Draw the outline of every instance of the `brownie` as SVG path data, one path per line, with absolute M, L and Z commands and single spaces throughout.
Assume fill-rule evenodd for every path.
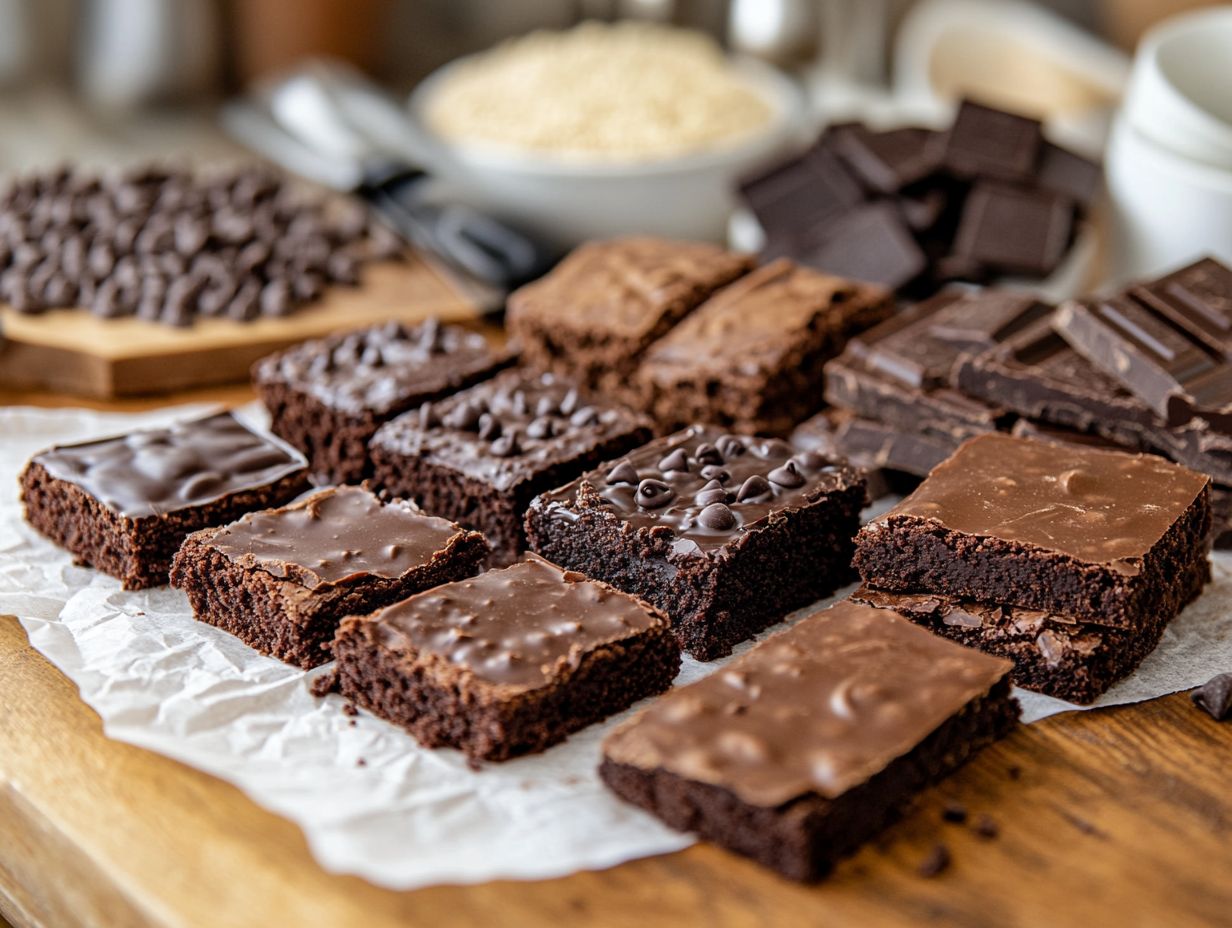
M 622 398 L 643 351 L 718 289 L 752 269 L 754 258 L 711 245 L 646 238 L 628 238 L 584 244 L 572 252 L 550 274 L 512 293 L 507 304 L 508 329 L 519 341 L 527 364 L 570 377 L 592 390 Z
M 849 337 L 885 318 L 893 308 L 888 290 L 847 281 L 779 260 L 760 268 L 719 292 L 649 349 L 637 377 L 642 403 L 664 430 L 684 427 L 697 421 L 745 432 L 782 435 L 821 406 L 822 366 L 842 350 Z
M 523 562 L 421 593 L 369 616 L 349 617 L 342 622 L 333 646 L 337 662 L 334 677 L 317 690 L 335 688 L 346 698 L 411 732 L 425 747 L 458 747 L 473 761 L 499 761 L 543 750 L 578 730 L 668 688 L 680 668 L 680 656 L 665 616 L 636 598 L 532 556 Z
M 1232 439 L 1196 422 L 1173 427 L 1146 404 L 1073 350 L 1052 328 L 1052 318 L 1044 318 L 981 352 L 959 358 L 952 375 L 954 385 L 967 395 L 996 403 L 1022 416 L 1056 426 L 1092 433 L 1125 447 L 1160 454 L 1196 470 L 1205 472 L 1221 483 L 1232 483 Z
M 438 517 L 427 516 L 407 501 L 384 503 L 364 487 L 328 488 L 286 507 L 249 514 L 228 526 L 201 530 L 186 538 L 172 565 L 170 585 L 185 590 L 197 619 L 231 632 L 257 650 L 308 670 L 331 659 L 332 638 L 343 616 L 365 614 L 432 587 L 472 575 L 489 550 L 483 537 Z
M 1019 418 L 1011 430 L 1012 435 L 1065 444 L 1075 444 L 1117 450 L 1134 452 L 1135 448 L 1123 446 L 1097 435 L 1079 432 Z M 1232 547 L 1232 488 L 1213 482 L 1210 489 L 1211 497 L 1213 547 L 1223 549 Z
M 229 523 L 248 511 L 281 505 L 307 488 L 305 459 L 283 442 L 253 433 L 227 412 L 170 426 L 77 444 L 55 446 L 33 456 L 19 479 L 26 520 L 40 532 L 74 555 L 75 560 L 121 579 L 124 589 L 141 589 L 166 583 L 171 561 L 186 536 L 204 527 Z
M 670 616 L 681 647 L 700 660 L 718 658 L 789 612 L 832 593 L 851 579 L 852 542 L 866 498 L 864 478 L 854 469 L 816 452 L 799 451 L 783 441 L 725 434 L 713 427 L 695 426 L 641 448 L 535 500 L 525 518 L 530 548 L 559 564 L 603 580 L 649 601 Z
M 252 370 L 253 385 L 270 413 L 272 430 L 307 455 L 314 479 L 321 483 L 356 483 L 371 474 L 366 445 L 381 424 L 426 401 L 435 400 L 489 377 L 512 360 L 510 352 L 491 349 L 482 334 L 432 320 L 411 327 L 395 322 L 309 341 L 257 361 Z
M 1078 704 L 1090 704 L 1115 683 L 1132 672 L 1157 645 L 1171 618 L 1198 595 L 1209 578 L 1209 567 L 1201 560 L 1194 560 L 1158 612 L 1145 616 L 1145 626 L 1132 630 L 1110 628 L 1097 624 L 1078 622 L 1069 616 L 1002 604 L 987 604 L 934 593 L 890 592 L 862 586 L 851 598 L 867 605 L 894 610 L 923 627 L 956 642 L 1015 662 L 1011 679 L 1018 686 Z
M 973 292 L 947 290 L 894 316 L 869 331 L 852 339 L 841 354 L 825 366 L 825 394 L 827 402 L 901 430 L 951 436 L 954 446 L 963 439 L 1004 427 L 1011 416 L 995 404 L 966 396 L 950 386 L 950 372 L 962 355 L 991 346 L 1051 311 L 1031 295 L 992 290 Z
M 1151 455 L 1134 455 L 992 434 L 967 441 L 950 459 L 937 467 L 912 495 L 864 527 L 857 537 L 854 564 L 868 586 L 899 592 L 923 591 L 990 603 L 1001 603 L 1067 615 L 1076 620 L 1130 630 L 1147 628 L 1185 599 L 1179 592 L 1196 560 L 1206 564 L 1211 520 L 1209 478 Z
M 376 485 L 390 495 L 415 499 L 425 510 L 485 533 L 497 562 L 513 560 L 526 546 L 521 519 L 534 496 L 570 481 L 588 469 L 644 443 L 652 436 L 646 418 L 624 408 L 591 401 L 569 381 L 553 374 L 514 369 L 437 403 L 428 403 L 381 426 L 369 445 Z
M 806 618 L 791 629 L 770 638 L 727 667 L 691 685 L 674 690 L 611 734 L 604 743 L 600 777 L 622 798 L 651 812 L 668 824 L 749 857 L 793 880 L 815 881 L 898 817 L 919 790 L 949 774 L 982 748 L 1012 731 L 1020 711 L 1009 690 L 1010 663 L 948 642 L 889 612 L 845 601 Z

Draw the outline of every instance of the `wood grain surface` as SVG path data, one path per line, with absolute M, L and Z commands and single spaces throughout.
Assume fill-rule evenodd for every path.
M 4 681 L 5 711 L 0 716 L 0 912 L 17 926 L 202 926 L 462 926 L 603 925 L 826 926 L 1220 926 L 1232 920 L 1232 728 L 1195 711 L 1184 694 L 1137 706 L 1059 716 L 1020 730 L 920 799 L 913 812 L 815 888 L 792 885 L 744 860 L 707 846 L 554 881 L 435 888 L 402 894 L 381 890 L 354 878 L 326 875 L 314 864 L 296 827 L 259 808 L 233 787 L 160 756 L 104 738 L 96 715 L 78 700 L 73 685 L 30 648 L 17 621 L 0 618 L 0 680 Z M 943 822 L 942 808 L 958 800 L 974 815 L 990 814 L 1001 830 L 995 839 L 980 838 L 970 826 Z M 938 841 L 950 848 L 954 863 L 938 877 L 924 879 L 916 870 Z
M 62 390 L 100 399 L 186 389 L 246 380 L 250 366 L 258 358 L 304 339 L 393 319 L 415 323 L 431 315 L 446 321 L 474 320 L 479 312 L 435 269 L 413 254 L 405 262 L 376 264 L 364 269 L 362 287 L 330 287 L 321 301 L 282 318 L 261 318 L 245 324 L 225 319 L 198 319 L 192 327 L 179 328 L 135 318 L 101 319 L 82 309 L 58 309 L 26 316 L 0 304 L 0 387 Z

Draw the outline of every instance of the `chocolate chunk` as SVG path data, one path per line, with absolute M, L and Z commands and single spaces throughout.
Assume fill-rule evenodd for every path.
M 798 466 L 794 461 L 790 460 L 783 465 L 774 469 L 767 475 L 770 482 L 789 489 L 795 488 L 804 485 L 805 479 Z
M 688 472 L 688 459 L 683 449 L 677 448 L 658 462 L 658 466 L 661 471 L 666 472 L 676 471 L 681 472 Z M 699 448 L 698 460 L 701 460 Z
M 918 864 L 917 871 L 920 876 L 928 878 L 936 877 L 948 869 L 952 861 L 951 855 L 945 844 L 936 843 L 925 858 Z
M 715 480 L 721 483 L 726 483 L 730 478 L 730 473 L 722 467 L 716 464 L 709 464 L 701 467 L 700 474 L 703 479 L 710 480 Z
M 945 139 L 943 164 L 955 174 L 964 178 L 985 177 L 1014 180 L 1029 177 L 1037 163 L 1043 143 L 1042 127 L 1039 121 L 992 108 L 964 100 Z
M 716 443 L 717 449 L 724 460 L 730 458 L 737 457 L 746 453 L 747 449 L 744 443 L 739 437 L 731 435 L 724 435 L 719 438 Z
M 1219 722 L 1232 717 L 1232 673 L 1223 673 L 1214 677 L 1205 684 L 1192 692 L 1191 697 L 1194 704 Z
M 1102 172 L 1098 164 L 1051 143 L 1045 143 L 1036 178 L 1042 188 L 1064 196 L 1084 208 L 1091 208 L 1100 193 L 1102 182 Z
M 823 239 L 813 246 L 806 246 L 792 254 L 801 263 L 835 275 L 883 285 L 897 290 L 917 277 L 927 265 L 927 259 L 912 235 L 899 211 L 891 203 L 872 203 L 855 209 L 826 227 Z
M 724 463 L 724 458 L 716 446 L 708 443 L 703 443 L 698 446 L 695 452 L 695 456 L 698 461 L 707 464 L 713 464 L 720 465 Z
M 1074 218 L 1073 204 L 1064 197 L 1044 191 L 1026 189 L 989 182 L 982 182 L 975 185 L 964 206 L 954 245 L 956 254 L 999 272 L 1025 274 L 1037 277 L 1047 276 L 1057 267 L 1069 244 Z
M 940 165 L 943 153 L 942 136 L 929 130 L 911 127 L 881 132 L 874 132 L 856 124 L 836 132 L 833 145 L 848 167 L 870 188 L 884 194 L 893 194 L 933 173 Z
M 698 523 L 705 528 L 716 531 L 727 531 L 734 527 L 737 523 L 736 517 L 730 508 L 722 502 L 715 502 L 706 506 L 698 515 Z
M 861 188 L 838 157 L 825 146 L 819 144 L 801 157 L 784 163 L 757 177 L 743 182 L 740 188 L 740 194 L 769 234 L 784 231 L 793 233 L 799 228 L 825 222 L 848 211 L 863 198 Z
M 609 484 L 637 484 L 640 478 L 637 471 L 630 462 L 626 460 L 619 463 L 607 473 L 606 479 Z
M 646 478 L 639 483 L 635 498 L 638 505 L 647 509 L 658 509 L 667 505 L 675 495 L 671 487 L 665 482 L 651 478 Z
M 766 478 L 758 475 L 748 477 L 737 492 L 737 502 L 744 502 L 753 501 L 770 494 L 772 489 Z

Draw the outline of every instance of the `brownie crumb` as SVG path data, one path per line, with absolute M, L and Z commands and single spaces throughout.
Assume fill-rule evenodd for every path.
M 950 823 L 961 824 L 967 820 L 968 816 L 968 812 L 966 808 L 961 802 L 951 801 L 944 805 L 941 815 L 943 820 Z
M 320 697 L 326 696 L 335 690 L 337 685 L 337 674 L 331 671 L 316 678 L 310 685 L 310 691 L 313 696 Z
M 922 876 L 928 878 L 936 877 L 949 868 L 951 861 L 951 855 L 945 844 L 937 843 L 919 865 L 916 871 Z
M 348 721 L 348 727 L 357 727 L 357 721 L 353 718 Z
M 999 825 L 988 814 L 982 814 L 976 818 L 973 826 L 974 832 L 980 837 L 989 840 L 997 838 L 1000 832 Z
M 1222 721 L 1232 717 L 1232 673 L 1221 673 L 1210 680 L 1205 684 L 1192 692 L 1191 699 L 1196 706 L 1218 721 Z
M 367 763 L 366 759 L 362 757 L 359 757 L 356 762 L 356 767 L 366 767 Z
M 358 708 L 354 703 L 348 702 L 342 708 L 343 713 L 348 716 L 353 717 L 358 715 Z

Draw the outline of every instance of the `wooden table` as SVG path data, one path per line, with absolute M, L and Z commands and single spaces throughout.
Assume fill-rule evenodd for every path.
M 104 738 L 97 715 L 81 703 L 73 685 L 31 648 L 18 622 L 0 617 L 0 676 L 6 697 L 0 717 L 0 913 L 17 927 L 134 926 L 365 926 L 638 926 L 875 926 L 936 924 L 970 926 L 1232 926 L 1232 723 L 1220 725 L 1194 709 L 1184 693 L 1131 707 L 1062 715 L 1022 729 L 920 799 L 913 812 L 816 887 L 795 886 L 741 859 L 707 846 L 559 880 L 390 892 L 351 878 L 327 875 L 314 863 L 298 830 L 221 781 L 158 755 Z M 991 841 L 941 818 L 948 800 L 993 817 L 1001 833 Z M 223 388 L 171 398 L 89 406 L 129 410 L 189 400 L 246 401 L 245 388 Z M 939 841 L 950 849 L 954 863 L 938 877 L 923 878 L 916 868 Z M 62 405 L 80 402 L 61 396 L 0 394 L 0 404 Z

